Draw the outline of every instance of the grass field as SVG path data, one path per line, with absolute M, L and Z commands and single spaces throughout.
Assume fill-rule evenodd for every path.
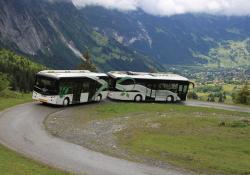
M 76 108 L 73 113 L 69 113 L 72 115 L 67 117 L 65 122 L 61 116 L 58 125 L 63 124 L 64 132 L 68 126 L 72 126 L 77 130 L 91 121 L 97 121 L 101 122 L 121 118 L 118 122 L 122 125 L 126 125 L 126 128 L 114 133 L 119 147 L 125 150 L 133 157 L 136 156 L 134 160 L 138 161 L 138 157 L 145 158 L 149 160 L 161 161 L 194 171 L 200 174 L 223 174 L 242 175 L 250 174 L 250 119 L 250 115 L 246 113 L 234 112 L 207 108 L 180 106 L 182 105 L 153 104 L 143 103 L 145 104 L 125 103 L 113 103 L 95 106 L 91 106 L 87 108 Z M 60 134 L 60 130 L 55 132 Z M 104 150 L 102 152 L 109 152 Z
M 68 174 L 68 173 L 55 169 L 49 167 L 45 165 L 42 165 L 36 162 L 26 158 L 6 148 L 0 144 L 0 174 L 3 175 L 55 175 Z M 4 97 L 0 97 L 0 111 L 1 111 L 7 108 L 20 104 L 31 101 L 31 94 L 15 94 L 15 99 L 13 96 L 9 98 Z

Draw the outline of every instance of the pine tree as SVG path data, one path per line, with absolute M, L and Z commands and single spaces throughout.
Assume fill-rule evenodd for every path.
M 0 92 L 8 88 L 9 84 L 9 82 L 7 76 L 7 75 L 0 73 Z
M 85 57 L 85 61 L 81 61 L 83 62 L 79 65 L 78 69 L 81 70 L 88 70 L 93 72 L 97 72 L 97 68 L 96 67 L 92 62 L 91 57 L 88 51 L 84 53 L 83 54 L 84 59 Z

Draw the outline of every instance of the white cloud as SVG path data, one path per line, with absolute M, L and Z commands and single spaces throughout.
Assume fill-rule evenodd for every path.
M 124 11 L 129 11 L 139 9 L 141 9 L 150 14 L 164 16 L 187 13 L 206 13 L 210 14 L 233 15 L 250 15 L 250 0 L 72 0 L 75 5 L 79 7 L 84 7 L 88 5 L 96 5 L 111 9 L 116 9 Z

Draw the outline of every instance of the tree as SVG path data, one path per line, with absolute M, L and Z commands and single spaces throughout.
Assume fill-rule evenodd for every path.
M 1 73 L 5 74 L 7 78 L 8 83 L 9 82 L 8 86 L 10 86 L 10 89 L 19 91 L 26 92 L 32 91 L 33 87 L 35 74 L 41 70 L 43 70 L 47 68 L 39 64 L 35 63 L 31 61 L 25 57 L 17 55 L 14 53 L 10 51 L 2 49 L 0 49 L 0 69 Z M 3 87 L 5 83 L 3 84 L 1 81 L 0 86 Z
M 79 65 L 78 69 L 83 70 L 88 70 L 94 72 L 98 71 L 97 70 L 96 66 L 92 63 L 91 57 L 88 51 L 84 53 L 83 54 L 84 59 L 85 57 L 85 61 L 81 61 L 83 62 Z
M 245 83 L 245 85 L 237 92 L 232 95 L 234 96 L 232 96 L 235 103 L 246 104 L 250 104 L 250 91 L 249 87 L 247 83 Z
M 223 103 L 224 103 L 224 97 L 223 93 L 221 93 L 219 94 L 219 98 L 218 102 Z
M 207 101 L 211 102 L 215 102 L 215 98 L 214 93 L 213 95 L 212 93 L 208 95 L 208 97 Z
M 8 88 L 9 84 L 8 78 L 6 74 L 0 73 L 0 92 L 1 92 L 6 89 Z
M 226 92 L 224 91 L 222 92 L 220 92 L 217 97 L 219 98 L 218 102 L 223 103 L 225 102 L 226 98 Z

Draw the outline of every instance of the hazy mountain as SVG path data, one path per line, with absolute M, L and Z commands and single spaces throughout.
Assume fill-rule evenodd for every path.
M 77 9 L 70 0 L 59 0 L 55 1 L 41 0 L 0 0 L 0 47 L 5 47 L 30 57 L 34 60 L 54 68 L 75 68 L 79 63 L 81 59 L 81 53 L 88 50 L 99 68 L 103 70 L 109 70 L 113 69 L 122 70 L 145 70 L 162 69 L 162 66 L 172 64 L 179 64 L 183 65 L 190 64 L 205 64 L 211 66 L 233 67 L 250 65 L 250 49 L 249 45 L 250 27 L 250 17 L 234 17 L 203 15 L 194 15 L 190 14 L 161 17 L 149 15 L 141 11 L 126 12 L 122 12 L 115 10 L 109 10 L 101 7 L 89 6 L 81 9 Z

